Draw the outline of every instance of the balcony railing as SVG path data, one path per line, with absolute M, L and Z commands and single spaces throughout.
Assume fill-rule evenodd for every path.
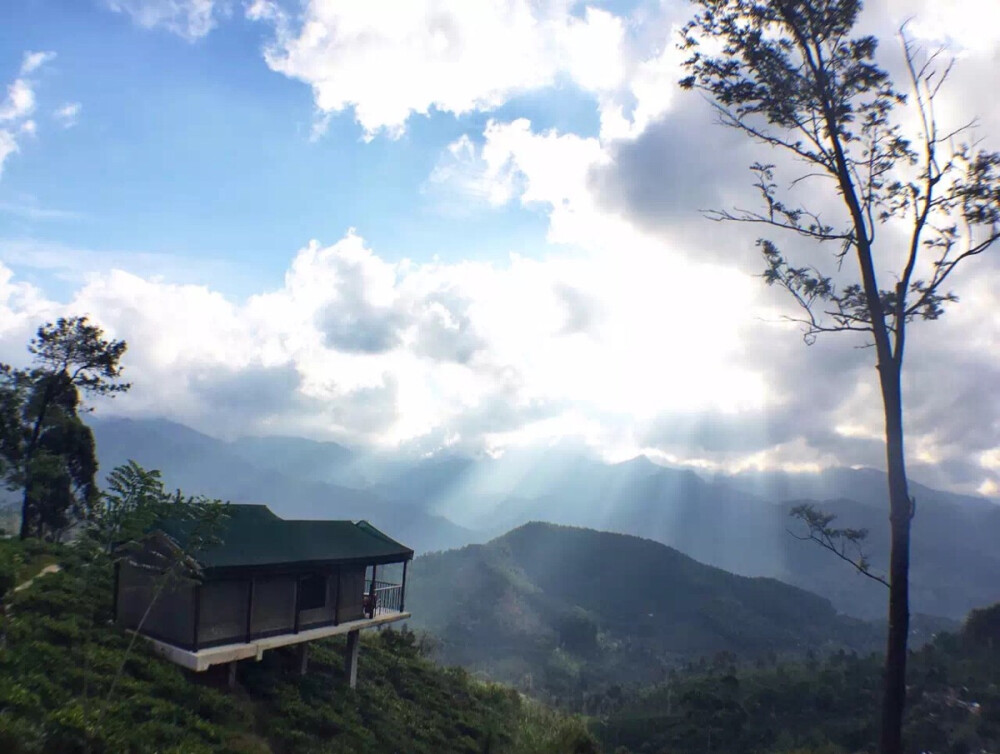
M 366 579 L 365 586 L 364 609 L 366 615 L 371 618 L 381 615 L 402 611 L 403 603 L 403 585 L 376 580 L 373 591 L 371 579 Z

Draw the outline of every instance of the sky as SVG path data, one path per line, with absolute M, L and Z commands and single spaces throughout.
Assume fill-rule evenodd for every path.
M 96 409 L 103 415 L 171 418 L 224 439 L 247 434 L 297 435 L 411 453 L 500 453 L 517 446 L 576 442 L 614 461 L 645 453 L 656 461 L 712 471 L 752 469 L 814 470 L 837 465 L 885 467 L 873 351 L 852 335 L 829 335 L 808 346 L 788 321 L 789 301 L 762 283 L 755 228 L 707 221 L 700 209 L 755 205 L 751 163 L 768 155 L 715 123 L 706 102 L 676 85 L 683 74 L 676 34 L 693 9 L 679 0 L 581 3 L 568 0 L 416 0 L 352 3 L 329 0 L 7 0 L 0 16 L 0 361 L 26 364 L 25 344 L 41 322 L 82 313 L 130 344 L 124 363 L 133 389 Z M 914 478 L 944 488 L 1000 497 L 1000 249 L 957 273 L 958 303 L 940 320 L 911 328 L 904 379 L 908 458 Z M 1000 149 L 1000 5 L 994 0 L 870 0 L 859 28 L 882 39 L 878 60 L 899 78 L 903 65 L 896 31 L 905 20 L 912 39 L 929 50 L 942 46 L 956 64 L 938 107 L 944 124 L 979 118 L 973 134 L 987 148 Z M 880 275 L 898 269 L 898 229 L 889 227 Z M 792 247 L 821 259 L 826 250 Z

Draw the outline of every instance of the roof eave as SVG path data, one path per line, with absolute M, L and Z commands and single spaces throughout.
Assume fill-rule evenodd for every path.
M 367 556 L 348 558 L 270 563 L 261 563 L 208 566 L 202 564 L 202 572 L 205 579 L 209 580 L 263 573 L 286 574 L 347 565 L 384 565 L 407 562 L 413 559 L 415 553 L 411 551 L 407 553 L 377 556 Z

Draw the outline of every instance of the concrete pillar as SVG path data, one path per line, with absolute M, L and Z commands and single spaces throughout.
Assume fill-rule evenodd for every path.
M 357 680 L 357 669 L 360 645 L 360 637 L 359 630 L 356 629 L 348 632 L 347 639 L 347 647 L 345 657 L 345 675 L 347 676 L 350 688 L 355 688 Z
M 302 643 L 298 645 L 299 669 L 299 673 L 304 676 L 306 674 L 308 667 L 308 643 Z
M 228 687 L 231 689 L 235 688 L 236 684 L 236 675 L 237 661 L 230 661 L 228 664 Z

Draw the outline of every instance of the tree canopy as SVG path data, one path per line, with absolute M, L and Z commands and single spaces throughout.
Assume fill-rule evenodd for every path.
M 96 502 L 97 460 L 93 434 L 79 416 L 87 410 L 82 404 L 82 396 L 111 396 L 129 390 L 130 384 L 122 380 L 121 359 L 127 348 L 125 341 L 105 338 L 102 328 L 90 323 L 86 317 L 70 317 L 42 325 L 27 346 L 33 360 L 31 368 L 18 368 L 0 363 L 0 473 L 9 487 L 22 492 L 21 536 L 57 536 L 75 519 L 85 515 Z

